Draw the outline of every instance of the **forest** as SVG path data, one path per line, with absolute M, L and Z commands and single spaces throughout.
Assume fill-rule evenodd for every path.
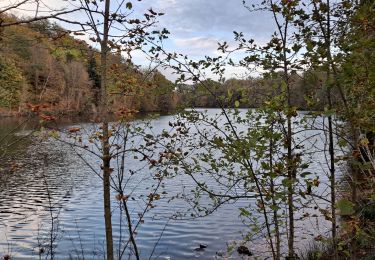
M 1 81 L 2 94 L 1 99 L 2 116 L 18 114 L 22 115 L 28 112 L 27 105 L 35 103 L 44 104 L 50 106 L 50 112 L 54 114 L 80 115 L 89 112 L 95 112 L 98 104 L 98 93 L 100 89 L 100 74 L 98 66 L 100 57 L 99 51 L 94 49 L 85 41 L 74 38 L 74 33 L 72 34 L 55 23 L 51 23 L 47 20 L 42 20 L 22 25 L 17 25 L 4 29 L 2 33 L 2 58 L 1 63 L 3 74 Z M 157 70 L 148 70 L 135 65 L 130 61 L 125 59 L 118 53 L 114 53 L 109 56 L 110 69 L 111 107 L 112 112 L 119 110 L 123 106 L 143 112 L 162 112 L 175 111 L 178 106 L 215 107 L 219 106 L 204 89 L 200 84 L 177 84 L 170 81 Z M 231 78 L 222 82 L 218 81 L 213 82 L 215 95 L 221 96 L 230 91 L 234 93 L 228 105 L 233 106 L 235 100 L 243 100 L 240 107 L 259 107 L 267 100 L 267 96 L 272 95 L 272 81 L 266 81 L 259 77 L 252 78 L 246 79 Z M 304 75 L 293 78 L 293 91 L 296 95 L 293 103 L 300 109 L 320 108 L 323 102 L 317 102 L 309 106 L 304 97 L 311 95 L 319 83 L 321 71 L 306 71 Z M 4 14 L 2 19 L 14 22 L 21 21 L 17 17 Z M 320 100 L 324 100 L 323 93 L 315 93 Z M 249 100 L 249 96 L 255 97 Z
M 51 113 L 60 114 L 82 114 L 89 111 L 94 112 L 99 101 L 100 81 L 100 74 L 98 66 L 100 58 L 100 53 L 83 40 L 76 39 L 66 30 L 55 23 L 51 23 L 47 20 L 41 20 L 31 23 L 3 28 L 1 38 L 2 44 L 0 61 L 2 70 L 1 85 L 1 108 L 4 115 L 8 114 L 27 113 L 27 104 L 47 104 Z M 173 92 L 174 85 L 156 70 L 150 71 L 146 69 L 138 68 L 130 61 L 125 60 L 119 53 L 113 53 L 108 57 L 110 84 L 108 91 L 113 93 L 110 102 L 112 112 L 124 107 L 144 112 L 175 110 L 177 97 Z M 20 22 L 19 18 L 4 13 L 1 18 L 5 22 Z M 125 92 L 127 95 L 119 95 L 118 92 Z
M 5 260 L 20 259 L 307 259 L 375 259 L 375 2 L 371 0 L 330 0 L 156 1 L 66 0 L 62 1 L 17 0 L 0 2 L 0 257 Z M 217 28 L 221 16 L 225 34 Z M 183 39 L 179 30 L 194 37 Z M 249 31 L 237 31 L 250 25 Z

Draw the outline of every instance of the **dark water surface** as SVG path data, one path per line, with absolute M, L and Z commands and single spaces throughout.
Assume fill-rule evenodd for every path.
M 38 259 L 39 245 L 43 245 L 49 239 L 48 235 L 51 229 L 51 219 L 54 219 L 53 227 L 56 234 L 56 259 L 68 259 L 72 257 L 76 259 L 103 259 L 104 246 L 104 223 L 102 203 L 102 183 L 99 177 L 73 152 L 71 147 L 55 140 L 41 140 L 29 134 L 34 125 L 30 122 L 17 129 L 15 133 L 3 139 L 9 142 L 18 138 L 24 138 L 17 146 L 12 146 L 12 155 L 1 158 L 0 181 L 0 253 L 10 253 L 14 259 Z M 225 255 L 229 243 L 241 239 L 241 232 L 245 232 L 245 227 L 238 216 L 238 207 L 250 202 L 239 201 L 235 204 L 224 205 L 208 217 L 197 219 L 174 220 L 169 217 L 189 206 L 182 200 L 169 201 L 167 197 L 157 202 L 156 207 L 149 212 L 137 235 L 137 242 L 143 259 L 148 259 L 154 249 L 153 259 L 223 259 L 217 255 Z M 297 232 L 302 239 L 310 240 L 313 236 L 327 232 L 328 222 L 320 218 L 311 218 L 298 223 Z M 169 197 L 182 191 L 182 187 L 188 190 L 193 187 L 193 182 L 184 176 L 166 181 L 163 191 L 167 192 Z M 8 132 L 20 124 L 20 120 L 0 119 L 0 140 Z M 120 218 L 117 202 L 113 202 L 113 216 L 115 243 L 119 240 Z M 173 120 L 173 116 L 161 116 L 151 122 L 156 132 L 168 127 L 168 122 Z M 147 194 L 152 180 L 138 178 L 135 194 Z M 312 166 L 314 170 L 324 172 L 324 154 L 318 153 Z M 258 245 L 250 244 L 251 249 L 260 254 L 266 250 L 264 242 L 260 241 Z M 130 201 L 131 214 L 137 217 L 139 206 L 137 201 Z M 101 165 L 97 157 L 87 155 L 86 159 L 92 164 Z M 206 244 L 207 248 L 200 252 L 193 250 L 200 244 Z M 74 123 L 75 126 L 90 128 L 92 123 Z M 327 178 L 322 174 L 321 183 L 327 182 Z M 240 259 L 235 252 L 230 259 Z M 131 167 L 137 167 L 137 162 L 133 161 Z M 324 190 L 328 187 L 323 185 L 320 189 Z M 143 172 L 147 176 L 147 167 Z M 213 109 L 210 113 L 219 112 Z

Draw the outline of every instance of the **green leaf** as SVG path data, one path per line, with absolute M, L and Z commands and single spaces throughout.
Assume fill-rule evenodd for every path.
M 347 142 L 345 139 L 339 139 L 338 144 L 340 147 L 346 147 L 348 143 Z
M 228 89 L 227 93 L 228 91 L 228 97 L 231 98 L 232 98 L 233 94 L 233 91 L 230 89 Z
M 132 9 L 132 3 L 131 2 L 127 2 L 126 5 L 127 10 L 128 9 Z
M 250 216 L 250 212 L 247 210 L 243 208 L 239 208 L 240 212 L 240 215 L 246 217 Z
M 52 138 L 58 139 L 60 136 L 58 132 L 56 131 L 52 131 L 49 133 Z
M 302 172 L 300 175 L 300 177 L 304 178 L 308 175 L 311 175 L 313 173 L 309 172 Z
M 345 216 L 354 214 L 355 210 L 354 209 L 354 203 L 346 199 L 341 199 L 336 203 L 336 207 L 339 209 L 340 213 L 340 215 Z
M 291 187 L 291 186 L 293 182 L 292 180 L 286 178 L 282 180 L 282 185 L 285 187 Z
M 240 103 L 237 99 L 235 102 L 235 107 L 238 108 L 240 104 Z

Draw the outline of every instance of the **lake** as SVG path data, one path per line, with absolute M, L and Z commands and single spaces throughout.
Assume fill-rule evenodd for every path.
M 2 167 L 0 182 L 0 253 L 10 253 L 14 259 L 39 259 L 39 251 L 48 241 L 51 228 L 51 219 L 54 219 L 55 259 L 103 259 L 105 246 L 104 223 L 102 201 L 102 181 L 87 164 L 88 162 L 99 170 L 100 162 L 98 158 L 87 153 L 83 155 L 86 162 L 79 157 L 70 146 L 54 139 L 41 139 L 27 133 L 37 124 L 31 121 L 22 125 L 22 119 L 0 119 L 0 140 L 4 139 L 2 145 L 21 138 L 21 141 L 10 147 L 12 152 L 0 159 Z M 175 217 L 178 212 L 184 212 L 190 205 L 183 199 L 169 200 L 183 190 L 191 190 L 195 183 L 185 175 L 165 180 L 161 192 L 167 194 L 155 203 L 155 207 L 147 213 L 136 237 L 142 259 L 148 259 L 153 251 L 152 259 L 222 259 L 226 254 L 228 245 L 241 239 L 246 227 L 239 217 L 238 207 L 252 203 L 244 200 L 222 206 L 205 218 Z M 140 161 L 129 158 L 128 166 L 138 172 L 128 186 L 132 191 L 132 195 L 135 199 L 128 202 L 132 216 L 136 217 L 142 206 L 142 194 L 149 194 L 153 181 L 148 167 L 143 167 Z M 296 232 L 300 239 L 299 246 L 302 251 L 306 244 L 319 234 L 327 235 L 330 223 L 320 216 L 319 210 L 312 207 L 297 213 L 302 216 L 307 210 L 313 217 L 298 221 Z M 327 168 L 325 164 L 324 145 L 319 131 L 315 130 L 304 133 L 314 138 L 314 147 L 323 151 L 314 153 L 310 170 L 321 172 L 320 180 L 322 184 L 319 188 L 324 197 L 329 198 L 328 179 L 324 173 Z M 116 249 L 119 238 L 127 235 L 119 232 L 124 223 L 124 218 L 120 213 L 119 206 L 115 199 L 116 193 L 112 193 L 113 224 Z M 152 119 L 150 123 L 156 133 L 169 128 L 169 122 L 176 120 L 172 114 Z M 61 122 L 60 127 L 65 130 L 73 126 L 88 130 L 96 129 L 98 125 L 85 121 Z M 266 249 L 264 241 L 260 240 L 248 246 L 254 253 L 263 256 Z M 9 136 L 3 139 L 4 133 L 20 126 Z M 200 251 L 194 250 L 201 244 L 207 245 L 206 249 Z M 327 206 L 325 202 L 317 200 L 316 204 L 323 208 Z M 207 113 L 214 115 L 220 111 L 216 109 L 209 109 Z M 230 259 L 242 259 L 235 251 Z M 319 124 L 323 122 L 320 117 Z

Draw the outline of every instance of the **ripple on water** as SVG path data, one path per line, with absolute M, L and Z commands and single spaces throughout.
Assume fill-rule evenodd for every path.
M 59 234 L 57 252 L 57 259 L 67 259 L 67 251 L 74 255 L 79 255 L 82 246 L 86 259 L 102 259 L 104 249 L 104 221 L 103 217 L 101 180 L 79 159 L 71 152 L 70 148 L 55 141 L 44 141 L 30 145 L 25 155 L 16 159 L 22 167 L 8 177 L 6 183 L 0 182 L 0 252 L 5 251 L 10 247 L 15 259 L 37 259 L 38 230 L 41 237 L 48 233 L 50 219 L 49 215 L 48 190 L 50 195 L 54 215 L 58 215 Z M 187 204 L 180 200 L 174 200 L 170 202 L 165 199 L 157 202 L 157 207 L 147 214 L 137 236 L 138 244 L 143 258 L 147 258 L 158 241 L 154 256 L 160 255 L 160 259 L 211 259 L 219 252 L 226 251 L 227 243 L 240 239 L 245 227 L 238 217 L 237 206 L 247 204 L 241 201 L 234 205 L 226 205 L 221 208 L 206 218 L 179 220 L 169 219 L 172 215 L 187 208 Z M 183 184 L 187 190 L 193 188 L 193 183 L 185 178 L 178 178 L 166 182 L 165 190 L 169 197 L 181 190 Z M 115 239 L 119 237 L 120 218 L 117 204 L 113 202 L 113 209 L 114 233 Z M 315 218 L 309 222 L 299 222 L 299 228 L 308 225 L 310 231 L 320 224 L 320 230 L 324 229 L 324 221 L 317 222 Z M 162 117 L 153 121 L 159 130 L 170 122 L 172 117 Z M 139 209 L 137 202 L 129 201 L 132 216 L 137 216 Z M 134 196 L 144 193 L 149 183 L 145 182 L 135 191 Z M 100 164 L 97 158 L 87 157 L 90 162 L 96 165 Z M 207 248 L 202 251 L 194 251 L 201 244 L 206 244 Z M 264 251 L 264 241 L 260 241 L 259 251 Z M 314 170 L 321 170 L 322 166 L 317 164 Z M 323 175 L 321 181 L 327 181 Z

